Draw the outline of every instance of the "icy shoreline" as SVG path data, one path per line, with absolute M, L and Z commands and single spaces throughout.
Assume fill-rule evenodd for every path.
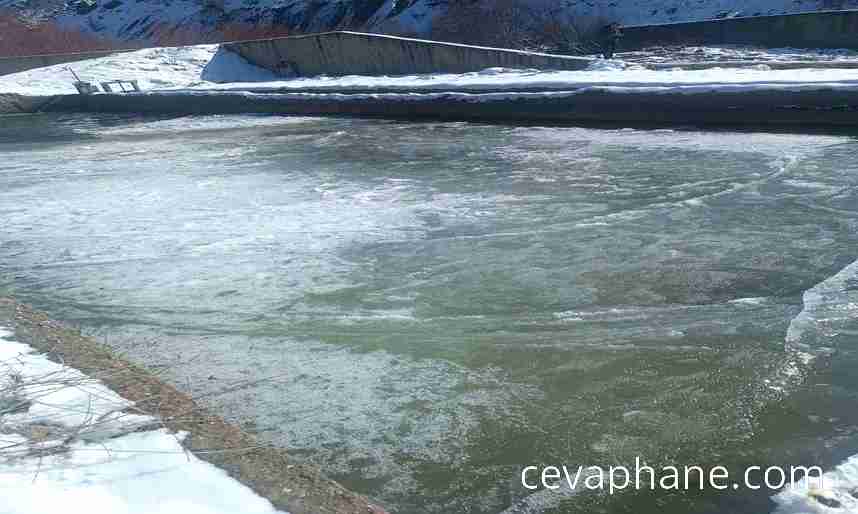
M 34 514 L 56 510 L 45 501 L 91 505 L 92 512 L 119 513 L 168 512 L 183 513 L 288 512 L 300 514 L 327 512 L 339 514 L 385 514 L 385 510 L 324 476 L 319 469 L 296 461 L 282 449 L 266 445 L 198 405 L 192 398 L 156 377 L 153 373 L 118 357 L 107 347 L 14 300 L 0 297 L 0 495 L 5 499 L 0 511 L 4 514 Z M 226 387 L 252 387 L 240 382 Z
M 180 444 L 185 435 L 162 428 L 155 417 L 133 413 L 133 403 L 121 397 L 102 383 L 71 368 L 51 361 L 28 345 L 15 341 L 9 328 L 0 326 L 0 494 L 3 498 L 3 511 L 12 514 L 34 514 L 60 510 L 69 505 L 87 505 L 91 512 L 128 513 L 175 512 L 217 514 L 279 512 L 270 503 L 214 466 L 200 460 Z

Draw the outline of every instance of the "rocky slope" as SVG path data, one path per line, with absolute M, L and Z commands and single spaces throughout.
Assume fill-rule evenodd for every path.
M 67 26 L 78 27 L 85 31 L 125 40 L 150 38 L 165 26 L 177 26 L 189 31 L 207 32 L 225 24 L 268 24 L 285 25 L 297 31 L 306 32 L 345 28 L 429 36 L 451 4 L 471 3 L 471 0 L 0 0 L 0 8 L 11 8 L 27 16 L 56 19 Z M 555 19 L 587 19 L 612 20 L 627 24 L 705 19 L 719 16 L 771 14 L 829 9 L 858 8 L 858 0 L 481 0 L 488 4 L 515 2 L 537 12 L 549 13 Z

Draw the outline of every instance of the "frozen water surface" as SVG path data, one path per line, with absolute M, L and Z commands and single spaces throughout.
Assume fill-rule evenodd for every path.
M 58 116 L 10 118 L 0 128 L 0 289 L 72 322 L 165 376 L 248 429 L 324 467 L 326 473 L 404 513 L 501 512 L 526 496 L 514 483 L 523 464 L 625 464 L 640 455 L 650 462 L 725 465 L 824 462 L 830 470 L 855 453 L 855 346 L 858 335 L 858 231 L 858 142 L 850 135 L 802 135 L 720 131 L 557 128 L 278 117 L 148 118 Z M 764 512 L 776 506 L 766 491 L 729 496 L 629 495 L 563 498 L 530 503 L 561 512 L 725 512 Z M 264 377 L 263 383 L 224 394 L 209 394 Z

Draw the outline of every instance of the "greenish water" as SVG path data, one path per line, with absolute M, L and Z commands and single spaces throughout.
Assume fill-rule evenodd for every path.
M 858 140 L 847 135 L 490 126 L 461 123 L 419 124 L 391 121 L 237 116 L 170 119 L 63 116 L 7 119 L 0 126 L 0 288 L 76 324 L 205 400 L 228 418 L 322 466 L 326 473 L 401 513 L 499 513 L 527 496 L 516 482 L 523 465 L 613 465 L 641 457 L 652 463 L 714 465 L 835 464 L 858 452 L 855 357 L 858 334 L 858 158 Z M 539 495 L 540 512 L 768 512 L 775 507 L 766 491 L 721 493 Z M 211 393 L 266 377 L 265 383 L 222 394 Z

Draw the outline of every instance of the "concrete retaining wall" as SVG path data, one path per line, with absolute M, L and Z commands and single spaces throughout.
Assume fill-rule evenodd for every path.
M 299 76 L 330 75 L 398 75 L 428 73 L 457 73 L 478 71 L 493 67 L 559 69 L 573 70 L 586 68 L 591 61 L 580 57 L 560 56 L 388 36 L 341 31 L 310 35 L 223 44 L 224 48 L 240 55 L 253 64 L 285 75 L 294 74 Z
M 8 57 L 0 58 L 0 76 L 52 65 L 96 58 L 106 56 L 115 53 L 115 51 L 101 51 L 97 52 L 72 53 L 64 54 L 54 54 L 34 56 L 16 57 Z
M 802 130 L 815 126 L 858 126 L 858 92 L 823 89 L 803 91 L 767 90 L 732 92 L 666 93 L 645 91 L 621 93 L 589 88 L 578 91 L 547 96 L 526 94 L 478 95 L 451 93 L 419 95 L 384 95 L 249 94 L 242 92 L 222 92 L 197 95 L 167 92 L 120 95 L 103 94 L 90 96 L 72 95 L 56 98 L 46 109 L 56 111 L 183 114 L 215 114 L 268 113 L 302 115 L 342 115 L 392 118 L 472 121 L 586 123 L 633 123 L 642 125 L 709 124 L 752 126 L 778 125 L 795 126 Z
M 39 111 L 53 101 L 55 97 L 49 96 L 25 96 L 14 94 L 10 94 L 0 93 L 0 116 L 4 115 L 19 114 L 25 114 Z
M 757 45 L 765 47 L 840 48 L 858 49 L 858 11 L 852 10 L 769 16 L 746 17 L 660 25 L 630 26 L 624 28 L 625 35 L 622 45 L 623 49 L 633 49 L 658 44 L 707 44 L 711 45 L 740 44 Z

